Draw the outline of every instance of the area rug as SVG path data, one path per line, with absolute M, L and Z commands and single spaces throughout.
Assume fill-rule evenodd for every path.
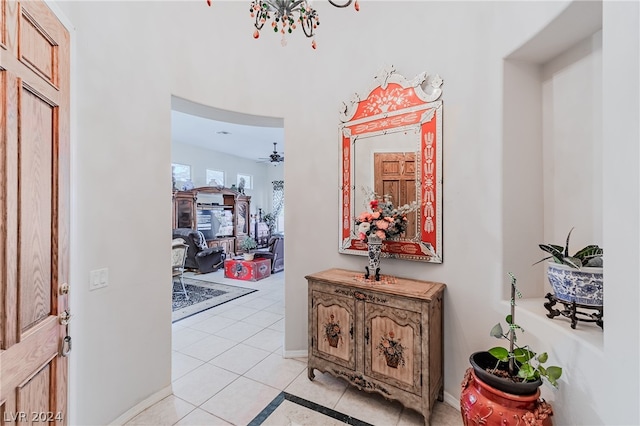
M 172 323 L 181 320 L 211 308 L 227 302 L 257 291 L 256 289 L 252 289 L 193 279 L 194 278 L 183 278 L 188 297 L 188 300 L 185 296 L 180 283 L 178 279 L 174 279 L 173 283 L 172 316 Z

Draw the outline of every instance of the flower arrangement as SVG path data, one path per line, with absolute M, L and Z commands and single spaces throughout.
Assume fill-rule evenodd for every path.
M 395 334 L 392 330 L 383 335 L 377 347 L 379 354 L 385 356 L 387 365 L 393 368 L 397 368 L 399 365 L 404 366 L 405 362 L 403 354 L 404 348 L 400 342 L 401 339 L 394 340 Z
M 334 314 L 331 314 L 328 321 L 324 325 L 325 333 L 325 337 L 329 342 L 330 346 L 337 347 L 340 340 L 342 340 L 341 329 L 339 320 L 335 320 Z
M 407 214 L 418 209 L 418 205 L 415 201 L 398 207 L 394 207 L 390 195 L 379 196 L 374 192 L 368 192 L 370 212 L 366 211 L 360 214 L 356 219 L 355 223 L 358 227 L 357 231 L 359 240 L 367 240 L 369 236 L 374 236 L 384 240 L 392 238 L 401 234 L 406 230 L 407 222 Z

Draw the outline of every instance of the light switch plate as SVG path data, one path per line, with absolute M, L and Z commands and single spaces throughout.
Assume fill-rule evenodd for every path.
M 90 272 L 90 276 L 89 289 L 90 291 L 106 287 L 108 284 L 108 268 L 103 268 L 101 269 L 93 270 Z

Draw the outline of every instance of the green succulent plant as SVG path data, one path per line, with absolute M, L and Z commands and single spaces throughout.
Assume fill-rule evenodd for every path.
M 245 251 L 251 250 L 257 248 L 257 243 L 255 239 L 250 237 L 246 237 L 248 238 L 243 239 L 240 244 L 240 248 Z
M 563 264 L 578 269 L 582 267 L 603 267 L 603 249 L 594 244 L 587 246 L 578 251 L 572 256 L 569 253 L 569 242 L 571 234 L 574 228 L 569 231 L 564 248 L 563 246 L 552 244 L 539 244 L 539 247 L 544 251 L 551 254 L 535 263 L 536 264 L 551 259 L 556 263 Z
M 510 273 L 511 281 L 511 313 L 507 315 L 506 320 L 509 330 L 505 333 L 500 323 L 497 323 L 491 330 L 490 335 L 500 339 L 505 339 L 509 341 L 509 349 L 497 346 L 487 351 L 497 359 L 496 368 L 499 362 L 508 362 L 508 373 L 510 377 L 518 377 L 526 382 L 536 381 L 541 378 L 546 379 L 553 387 L 558 388 L 558 380 L 562 374 L 562 368 L 557 366 L 544 367 L 543 364 L 547 362 L 549 355 L 545 352 L 539 354 L 532 350 L 530 346 L 526 345 L 521 347 L 517 345 L 517 339 L 516 330 L 524 333 L 524 329 L 515 322 L 515 297 L 523 297 L 516 286 L 516 279 L 514 275 Z

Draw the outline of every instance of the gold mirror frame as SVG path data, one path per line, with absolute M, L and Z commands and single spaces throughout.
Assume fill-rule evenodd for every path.
M 381 256 L 442 264 L 442 113 L 441 86 L 443 82 L 439 76 L 430 77 L 424 72 L 410 81 L 395 72 L 393 66 L 380 71 L 374 78 L 374 84 L 363 96 L 356 94 L 341 108 L 339 129 L 341 158 L 340 244 L 339 253 L 367 256 L 367 243 L 357 239 L 355 219 L 367 206 L 356 205 L 356 192 L 365 189 L 374 190 L 374 182 L 356 182 L 356 176 L 361 176 L 364 168 L 373 169 L 371 158 L 356 158 L 356 145 L 376 140 L 376 147 L 381 145 L 380 141 L 386 139 L 384 150 L 389 151 L 394 149 L 394 140 L 398 141 L 402 133 L 415 136 L 415 199 L 419 206 L 415 228 L 406 234 L 414 235 L 408 238 L 403 237 L 383 241 Z

